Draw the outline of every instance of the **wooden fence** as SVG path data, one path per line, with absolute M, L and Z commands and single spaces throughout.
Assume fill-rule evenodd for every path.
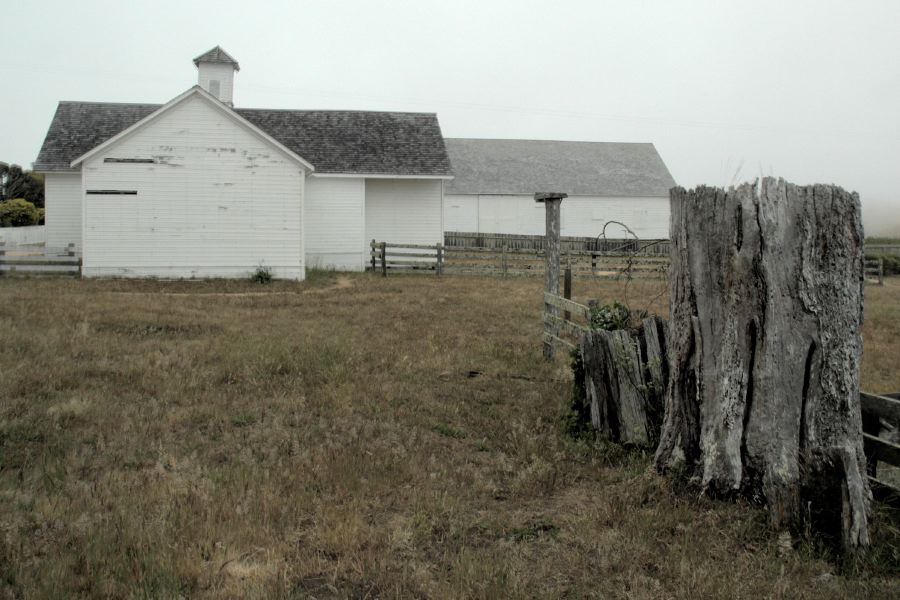
M 81 273 L 81 256 L 76 252 L 73 243 L 64 248 L 49 248 L 42 246 L 7 246 L 5 242 L 0 241 L 0 277 L 14 275 L 39 276 L 70 276 L 79 277 Z
M 543 328 L 542 339 L 544 343 L 563 347 L 570 350 L 578 349 L 581 338 L 589 329 L 591 318 L 591 308 L 567 298 L 544 292 L 544 309 L 542 315 Z M 566 295 L 570 295 L 567 289 Z
M 561 251 L 620 253 L 633 253 L 669 256 L 669 241 L 664 239 L 617 239 L 597 237 L 560 236 Z M 509 250 L 545 250 L 545 235 L 534 235 L 464 232 L 444 232 L 444 247 L 449 248 L 484 248 L 498 250 L 505 247 Z
M 868 476 L 874 488 L 889 489 L 900 493 L 900 478 L 894 477 L 890 482 L 878 477 L 878 462 L 885 463 L 894 467 L 900 467 L 900 446 L 898 438 L 900 434 L 900 392 L 880 394 L 861 392 L 860 396 L 863 420 L 863 428 L 864 448 L 868 464 Z
M 882 257 L 868 257 L 864 259 L 865 265 L 865 278 L 866 282 L 870 282 L 879 285 L 884 285 L 884 262 Z
M 523 276 L 543 276 L 545 268 L 545 254 L 543 250 L 516 249 L 505 246 L 498 248 L 448 247 L 441 244 L 432 245 L 394 244 L 372 240 L 370 247 L 370 269 L 386 276 L 390 272 L 487 275 L 504 277 Z M 562 261 L 576 277 L 622 278 L 666 278 L 669 261 L 668 256 L 562 250 Z

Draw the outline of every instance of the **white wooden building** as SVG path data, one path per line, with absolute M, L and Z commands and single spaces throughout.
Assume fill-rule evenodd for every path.
M 669 189 L 675 186 L 675 182 L 653 145 L 648 143 L 616 143 L 449 138 L 445 140 L 455 178 L 445 188 L 444 225 L 446 231 L 539 235 L 545 232 L 543 205 L 533 202 L 534 191 L 566 192 L 569 196 L 561 205 L 561 236 L 595 237 L 605 232 L 607 238 L 632 238 L 631 232 L 643 240 L 667 238 L 669 234 Z M 632 232 L 624 230 L 618 223 L 624 223 Z
M 219 46 L 195 59 L 199 83 L 164 105 L 60 102 L 34 168 L 44 173 L 48 246 L 74 244 L 81 250 L 84 276 L 169 277 L 243 277 L 259 266 L 269 267 L 277 278 L 303 279 L 307 266 L 362 270 L 368 261 L 370 239 L 435 244 L 443 239 L 443 185 L 452 175 L 437 117 L 433 114 L 354 111 L 304 111 L 233 108 L 234 76 L 239 64 Z

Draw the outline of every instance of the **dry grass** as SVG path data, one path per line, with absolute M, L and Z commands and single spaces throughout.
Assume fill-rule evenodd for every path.
M 895 597 L 900 594 L 897 519 L 880 509 L 872 527 L 879 545 L 868 562 L 842 569 L 806 541 L 782 557 L 761 509 L 695 498 L 649 472 L 649 457 L 564 435 L 560 424 L 570 386 L 566 364 L 540 361 L 540 281 L 319 275 L 307 283 L 261 287 L 242 282 L 171 283 L 114 281 L 0 280 L 0 597 L 354 597 L 587 597 L 624 598 Z M 868 390 L 900 389 L 900 281 L 869 289 L 863 381 Z M 576 282 L 576 297 L 622 298 L 620 285 Z M 636 284 L 626 294 L 636 306 L 653 300 L 659 284 Z

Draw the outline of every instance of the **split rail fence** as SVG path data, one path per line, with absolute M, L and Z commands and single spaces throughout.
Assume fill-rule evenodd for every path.
M 509 248 L 505 246 L 498 248 L 450 247 L 442 245 L 396 244 L 372 240 L 370 247 L 370 269 L 385 276 L 390 272 L 486 275 L 504 277 L 543 276 L 545 271 L 545 254 L 543 250 Z M 669 262 L 668 256 L 588 251 L 562 250 L 562 259 L 575 277 L 620 278 L 666 278 Z
M 76 251 L 73 243 L 64 248 L 55 248 L 38 245 L 33 246 L 23 245 L 7 246 L 5 242 L 0 241 L 0 277 L 17 275 L 34 276 L 66 276 L 79 277 L 81 273 L 81 257 Z

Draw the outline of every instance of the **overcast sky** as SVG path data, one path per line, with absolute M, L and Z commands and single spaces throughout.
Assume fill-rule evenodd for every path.
M 197 82 L 192 58 L 219 43 L 241 63 L 235 82 L 235 103 L 238 107 L 391 110 L 437 112 L 446 137 L 526 138 L 596 141 L 653 142 L 680 186 L 727 185 L 770 173 L 798 183 L 834 183 L 861 193 L 867 234 L 900 234 L 900 1 L 608 1 L 341 1 L 230 2 L 168 1 L 141 2 L 0 0 L 0 78 L 0 160 L 31 166 L 59 100 L 164 103 Z

